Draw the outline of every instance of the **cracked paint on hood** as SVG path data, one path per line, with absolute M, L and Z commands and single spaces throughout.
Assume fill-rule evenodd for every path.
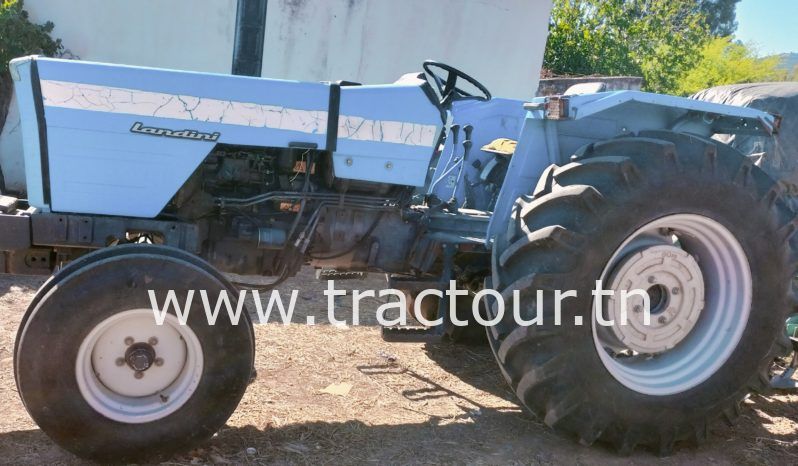
M 206 122 L 253 127 L 259 127 L 315 134 L 326 134 L 328 112 L 323 110 L 302 110 L 280 106 L 138 90 L 52 80 L 41 80 L 41 88 L 45 106 L 71 109 Z M 341 115 L 338 120 L 338 138 L 430 147 L 434 145 L 438 130 L 437 126 L 400 121 L 367 119 L 356 116 Z
M 82 110 L 156 117 L 254 127 L 260 127 L 322 134 L 326 132 L 327 120 L 327 112 L 320 110 L 301 110 L 279 106 L 224 100 L 186 95 L 179 95 L 51 80 L 41 80 L 41 88 L 45 106 Z

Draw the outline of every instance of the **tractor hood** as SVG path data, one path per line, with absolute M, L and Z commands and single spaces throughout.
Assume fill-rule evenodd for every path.
M 21 114 L 28 197 L 32 206 L 51 211 L 148 217 L 156 216 L 217 144 L 263 147 L 304 147 L 332 151 L 335 175 L 342 178 L 422 187 L 442 125 L 440 112 L 424 90 L 425 81 L 406 77 L 394 84 L 367 86 L 266 79 L 23 56 L 12 61 L 11 67 Z

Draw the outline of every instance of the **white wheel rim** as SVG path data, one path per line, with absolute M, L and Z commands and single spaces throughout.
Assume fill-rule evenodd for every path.
M 104 416 L 112 420 L 125 423 L 144 423 L 161 419 L 176 411 L 188 401 L 198 386 L 203 370 L 202 348 L 194 332 L 186 325 L 181 325 L 173 315 L 167 314 L 162 325 L 156 325 L 152 309 L 135 309 L 116 314 L 106 319 L 93 328 L 80 345 L 76 362 L 76 378 L 82 396 L 91 407 Z M 135 354 L 146 353 L 144 366 L 131 366 L 128 361 L 135 360 Z M 133 367 L 147 367 L 137 372 Z
M 621 330 L 601 326 L 597 324 L 595 300 L 593 307 L 593 339 L 601 361 L 613 377 L 628 388 L 643 394 L 661 396 L 684 392 L 706 381 L 725 363 L 738 345 L 749 318 L 752 295 L 752 279 L 747 257 L 734 235 L 725 227 L 716 221 L 704 216 L 691 214 L 677 214 L 664 217 L 649 223 L 632 234 L 615 252 L 602 273 L 602 286 L 611 290 L 620 283 L 639 283 L 625 265 L 639 259 L 641 252 L 648 251 L 649 258 L 656 252 L 671 251 L 681 262 L 677 267 L 692 269 L 696 263 L 701 273 L 700 281 L 692 282 L 692 304 L 678 304 L 686 307 L 676 325 L 684 325 L 686 330 L 675 335 L 659 352 L 646 354 L 630 350 L 641 346 L 628 345 L 625 352 L 619 352 Z M 685 282 L 684 278 L 663 269 L 659 272 L 664 279 Z M 628 280 L 608 280 L 620 270 Z M 658 328 L 657 315 L 651 315 L 652 333 Z M 703 306 L 694 303 L 703 299 Z M 679 309 L 674 315 L 678 318 Z

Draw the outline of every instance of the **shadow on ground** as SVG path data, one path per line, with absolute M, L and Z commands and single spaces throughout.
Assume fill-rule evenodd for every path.
M 640 451 L 621 459 L 604 446 L 585 447 L 555 433 L 517 406 L 514 395 L 503 381 L 489 348 L 448 344 L 392 344 L 381 341 L 374 320 L 361 319 L 367 328 L 267 324 L 256 326 L 258 376 L 227 425 L 193 452 L 170 459 L 164 464 L 464 464 L 712 464 L 798 464 L 798 396 L 754 397 L 745 403 L 741 419 L 734 428 L 715 423 L 709 441 L 703 446 L 678 445 L 674 456 L 660 460 L 647 451 Z M 0 464 L 85 464 L 52 443 L 29 419 L 15 391 L 10 357 L 16 326 L 41 279 L 0 280 L 0 296 L 6 314 L 0 316 L 0 428 Z M 298 305 L 301 316 L 315 315 L 321 324 L 327 308 L 322 291 L 325 286 L 306 271 L 296 280 L 310 296 Z M 345 397 L 320 393 L 328 384 L 344 382 L 353 387 Z M 347 315 L 348 299 L 339 302 L 343 316 Z M 350 282 L 345 287 L 363 289 L 363 284 Z M 380 286 L 376 278 L 369 286 Z
M 455 400 L 461 410 L 444 416 L 430 415 L 423 411 L 426 421 L 394 423 L 390 418 L 380 425 L 358 419 L 304 422 L 276 425 L 279 421 L 223 428 L 218 434 L 191 453 L 169 459 L 166 464 L 403 464 L 426 463 L 552 464 L 565 462 L 583 464 L 693 464 L 724 463 L 795 464 L 798 435 L 793 428 L 780 434 L 771 428 L 773 420 L 784 416 L 787 408 L 793 418 L 798 414 L 797 403 L 758 397 L 747 403 L 740 421 L 734 428 L 716 425 L 708 443 L 699 447 L 681 445 L 672 457 L 657 459 L 648 451 L 639 451 L 629 458 L 618 457 L 605 446 L 584 447 L 551 431 L 517 407 L 490 408 L 480 401 L 389 360 L 383 363 L 357 366 L 358 372 L 379 383 L 390 383 L 403 388 L 398 392 L 413 406 L 424 406 L 437 399 Z M 84 462 L 57 448 L 39 429 L 0 433 L 0 462 L 11 464 L 80 464 Z M 461 358 L 461 376 L 480 385 L 481 390 L 493 390 L 510 401 L 513 395 L 492 382 L 501 382 L 498 375 L 489 370 L 486 359 L 489 354 L 475 353 L 469 363 Z M 454 355 L 463 349 L 450 347 L 434 353 Z

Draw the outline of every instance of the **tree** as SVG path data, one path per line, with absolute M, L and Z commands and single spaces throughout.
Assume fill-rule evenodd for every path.
M 0 72 L 8 71 L 8 62 L 12 59 L 17 57 L 35 53 L 50 56 L 57 54 L 63 48 L 60 39 L 53 40 L 50 36 L 54 26 L 51 21 L 41 25 L 34 24 L 29 21 L 27 12 L 23 8 L 23 0 L 3 0 L 0 6 Z
M 544 58 L 544 66 L 556 74 L 585 75 L 595 74 L 643 76 L 646 90 L 658 92 L 672 92 L 676 90 L 679 77 L 692 67 L 699 58 L 702 47 L 710 38 L 704 15 L 700 9 L 699 0 L 555 0 L 549 27 L 549 38 Z
M 17 57 L 36 53 L 51 56 L 56 54 L 62 50 L 61 39 L 53 40 L 49 35 L 54 26 L 52 22 L 48 22 L 43 25 L 32 24 L 28 19 L 28 14 L 23 8 L 23 0 L 3 0 L 0 4 L 0 132 L 4 125 L 11 96 L 12 88 L 11 81 L 8 71 L 8 62 L 12 59 Z
M 705 15 L 705 23 L 713 36 L 719 37 L 730 36 L 737 30 L 736 13 L 736 5 L 742 0 L 701 0 L 700 5 L 700 11 Z
M 730 37 L 714 39 L 705 46 L 701 53 L 701 57 L 694 67 L 685 74 L 679 81 L 677 92 L 683 95 L 688 95 L 709 87 L 727 84 L 786 80 L 788 71 L 779 68 L 780 56 L 771 56 L 763 58 L 758 58 L 756 50 L 752 47 L 738 42 L 732 41 Z

